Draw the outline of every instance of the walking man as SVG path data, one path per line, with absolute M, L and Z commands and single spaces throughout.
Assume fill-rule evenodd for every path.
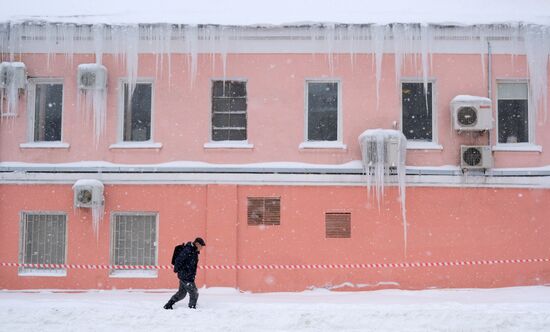
M 194 309 L 195 309 L 198 298 L 198 291 L 195 283 L 195 279 L 200 250 L 205 246 L 205 242 L 202 238 L 198 237 L 193 242 L 189 242 L 185 244 L 175 258 L 174 265 L 174 272 L 178 273 L 179 285 L 179 289 L 164 306 L 164 309 L 173 309 L 173 305 L 177 302 L 185 298 L 188 292 L 189 294 L 189 300 L 188 307 Z

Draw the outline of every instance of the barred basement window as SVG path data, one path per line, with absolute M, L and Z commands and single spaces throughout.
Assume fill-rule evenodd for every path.
M 351 238 L 351 213 L 326 213 L 325 216 L 326 234 L 326 238 Z
M 20 257 L 19 261 L 24 264 L 65 264 L 66 260 L 66 215 L 62 213 L 26 212 L 21 215 L 20 231 L 21 236 L 20 241 Z M 18 270 L 20 274 L 64 276 L 67 271 L 63 268 L 41 267 L 23 267 Z
M 280 197 L 248 197 L 248 209 L 247 214 L 248 218 L 248 225 L 280 225 Z
M 155 213 L 118 213 L 113 214 L 111 228 L 111 265 L 142 266 L 153 266 L 157 265 L 157 217 Z M 157 274 L 157 270 L 143 269 L 122 268 L 112 271 L 111 276 L 136 276 L 155 277 Z
M 242 81 L 214 81 L 212 85 L 212 130 L 211 137 L 212 141 L 243 141 L 247 140 L 247 97 L 246 82 Z

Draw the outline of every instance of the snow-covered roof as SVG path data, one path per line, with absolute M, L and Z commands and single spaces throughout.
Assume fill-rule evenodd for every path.
M 19 1 L 5 1 L 0 11 L 0 22 L 43 21 L 88 24 L 98 23 L 115 24 L 157 23 L 241 25 L 289 25 L 319 23 L 365 24 L 411 23 L 461 25 L 484 24 L 516 23 L 550 25 L 550 0 L 463 0 L 459 1 L 437 0 L 387 0 L 375 1 L 353 0 L 279 0 L 275 1 L 253 0 L 156 0 L 102 0 L 86 1 L 64 0 L 21 0 Z

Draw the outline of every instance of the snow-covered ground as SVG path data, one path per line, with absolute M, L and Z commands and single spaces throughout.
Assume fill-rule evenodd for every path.
M 175 310 L 165 310 L 161 307 L 171 295 L 173 290 L 141 291 L 124 291 L 120 290 L 79 292 L 25 291 L 0 291 L 0 331 L 192 331 L 550 331 L 550 286 L 491 289 L 467 289 L 414 291 L 388 290 L 364 292 L 331 292 L 324 290 L 316 290 L 297 293 L 271 293 L 261 294 L 241 293 L 233 289 L 221 288 L 201 289 L 197 311 L 186 307 L 187 298 L 175 306 Z

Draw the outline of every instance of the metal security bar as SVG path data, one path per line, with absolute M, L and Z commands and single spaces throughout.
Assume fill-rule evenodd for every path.
M 24 264 L 65 264 L 66 260 L 66 222 L 67 218 L 65 214 L 59 213 L 31 213 L 23 212 L 21 220 L 20 262 Z M 19 272 L 23 274 L 31 273 L 48 274 L 65 274 L 65 268 L 32 267 L 20 267 Z
M 113 215 L 111 248 L 111 264 L 119 266 L 145 266 L 156 265 L 157 261 L 157 247 L 156 243 L 157 233 L 157 215 L 154 213 L 118 213 Z

